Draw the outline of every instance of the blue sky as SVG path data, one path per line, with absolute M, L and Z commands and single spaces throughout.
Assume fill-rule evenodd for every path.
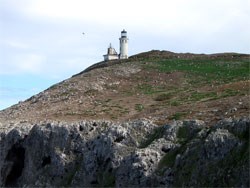
M 129 55 L 156 49 L 176 52 L 209 53 L 229 52 L 250 53 L 250 0 L 127 0 L 117 0 L 5 0 L 0 0 L 0 109 L 3 109 L 42 91 L 53 84 L 68 78 L 94 63 L 101 61 L 110 42 L 118 52 L 120 32 L 124 29 L 128 30 L 129 44 Z

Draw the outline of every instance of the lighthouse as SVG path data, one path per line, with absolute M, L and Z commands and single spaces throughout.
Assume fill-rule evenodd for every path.
M 104 57 L 104 61 L 107 61 L 119 59 L 128 59 L 128 44 L 127 31 L 123 30 L 122 32 L 121 30 L 121 37 L 119 38 L 120 42 L 120 54 L 118 55 L 114 48 L 113 48 L 110 43 L 110 45 L 107 51 L 107 54 L 103 55 Z
M 120 42 L 120 50 L 119 59 L 128 59 L 128 44 L 127 31 L 123 30 L 122 32 L 121 30 L 121 38 L 119 38 Z

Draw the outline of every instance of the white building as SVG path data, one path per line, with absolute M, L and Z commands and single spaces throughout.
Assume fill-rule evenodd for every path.
M 111 43 L 107 51 L 107 54 L 104 55 L 104 61 L 107 61 L 117 59 L 128 59 L 128 42 L 127 33 L 124 29 L 122 32 L 121 30 L 121 38 L 119 38 L 120 42 L 120 54 L 118 55 L 114 48 L 112 48 Z
M 109 49 L 108 47 L 107 53 L 108 54 L 104 55 L 104 60 L 106 61 L 118 59 L 118 55 L 114 48 L 113 48 L 111 44 L 110 43 Z

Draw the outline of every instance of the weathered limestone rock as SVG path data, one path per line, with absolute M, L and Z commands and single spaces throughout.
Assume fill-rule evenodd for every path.
M 59 122 L 50 122 L 33 125 L 26 123 L 1 124 L 0 133 L 0 186 L 24 186 L 28 187 L 41 186 L 76 186 L 91 187 L 95 186 L 136 187 L 144 187 L 203 186 L 230 186 L 249 187 L 249 118 L 238 120 L 226 120 L 218 122 L 214 127 L 207 127 L 203 121 L 176 121 L 170 125 L 158 126 L 146 119 L 123 123 L 115 123 L 107 121 L 86 121 L 70 124 Z

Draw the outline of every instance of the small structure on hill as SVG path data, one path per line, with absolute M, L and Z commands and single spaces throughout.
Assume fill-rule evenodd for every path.
M 118 55 L 116 51 L 112 46 L 110 42 L 110 45 L 108 49 L 107 48 L 107 53 L 108 54 L 104 55 L 104 60 L 107 61 L 111 60 L 118 59 Z
M 120 54 L 118 55 L 116 51 L 112 46 L 111 43 L 107 51 L 107 54 L 104 55 L 104 61 L 106 61 L 118 59 L 128 59 L 128 44 L 127 31 L 123 30 L 122 32 L 121 30 L 121 37 L 119 38 L 120 42 Z

